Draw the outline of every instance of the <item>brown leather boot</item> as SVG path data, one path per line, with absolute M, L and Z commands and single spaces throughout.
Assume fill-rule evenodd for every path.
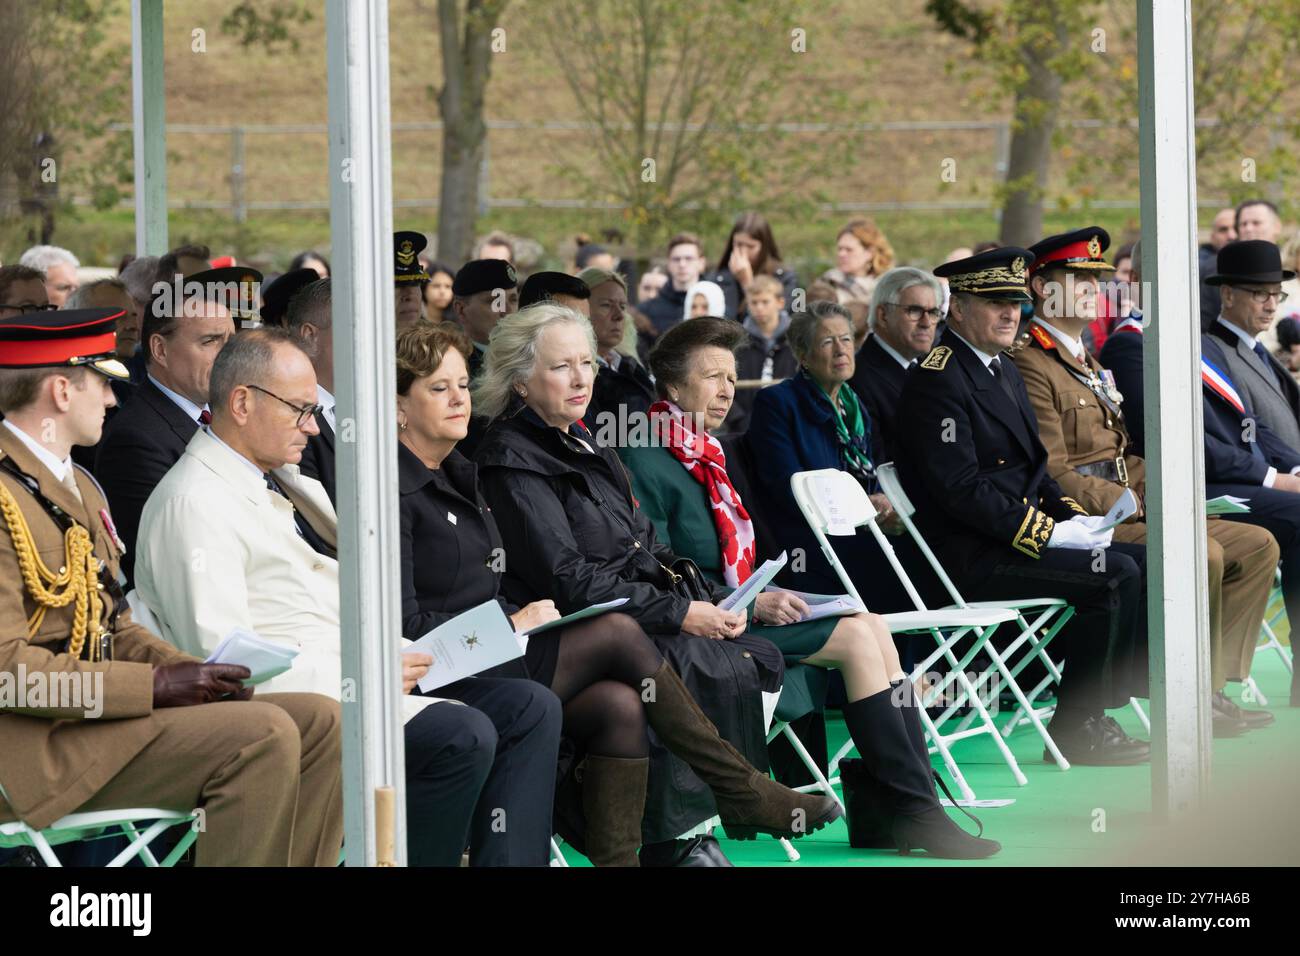
M 623 866 L 636 868 L 640 865 L 637 851 L 641 843 L 641 823 L 644 811 L 649 762 L 647 758 L 633 759 L 590 755 L 586 758 L 581 780 L 583 810 L 586 822 L 586 855 L 593 865 L 599 867 Z
M 671 751 L 686 762 L 713 791 L 728 838 L 739 840 L 753 839 L 759 833 L 794 839 L 818 830 L 842 815 L 838 802 L 828 797 L 794 792 L 757 771 L 734 746 L 722 738 L 670 665 L 665 663 L 653 676 L 654 698 L 645 706 L 648 723 Z

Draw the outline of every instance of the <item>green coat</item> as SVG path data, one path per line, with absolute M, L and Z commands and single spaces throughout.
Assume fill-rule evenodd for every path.
M 641 510 L 654 525 L 657 536 L 677 556 L 693 559 L 707 578 L 724 585 L 721 550 L 705 490 L 667 449 L 660 447 L 619 447 L 618 452 L 631 474 L 633 491 Z M 799 662 L 820 650 L 828 640 L 839 618 L 824 619 L 781 626 L 767 626 L 750 621 L 754 632 L 777 645 L 782 651 L 789 669 L 778 713 L 785 720 L 822 707 L 825 691 L 825 670 L 812 666 L 798 666 Z

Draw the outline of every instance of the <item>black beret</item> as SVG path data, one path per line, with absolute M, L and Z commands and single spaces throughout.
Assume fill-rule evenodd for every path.
M 264 290 L 261 316 L 263 324 L 268 326 L 283 327 L 290 300 L 306 286 L 320 278 L 315 269 L 303 268 L 285 273 L 275 279 Z
M 520 289 L 519 306 L 522 309 L 552 298 L 557 295 L 564 295 L 582 300 L 589 299 L 591 294 L 589 287 L 579 278 L 562 272 L 544 271 L 531 274 Z
M 501 288 L 516 288 L 518 283 L 513 265 L 506 260 L 496 259 L 478 259 L 466 263 L 455 275 L 453 281 L 453 292 L 454 296 L 467 297 L 483 291 L 489 291 Z

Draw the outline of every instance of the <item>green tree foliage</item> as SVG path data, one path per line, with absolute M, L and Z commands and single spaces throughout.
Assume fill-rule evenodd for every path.
M 844 96 L 820 89 L 802 100 L 796 115 L 776 115 L 770 104 L 776 90 L 806 82 L 816 67 L 816 32 L 802 29 L 817 22 L 814 5 L 800 0 L 714 0 L 706 4 L 676 0 L 552 0 L 542 35 L 553 55 L 568 66 L 564 73 L 581 118 L 595 127 L 591 135 L 598 162 L 584 166 L 563 161 L 560 171 L 593 199 L 625 206 L 625 224 L 642 250 L 659 245 L 673 226 L 692 221 L 704 229 L 719 226 L 739 208 L 753 205 L 790 214 L 824 199 L 813 184 L 839 161 L 850 162 L 852 143 L 845 137 L 842 150 L 809 150 L 788 125 L 816 123 L 831 109 L 844 106 Z
M 122 9 L 124 0 L 0 0 L 0 201 L 0 213 L 12 219 L 15 208 L 27 241 L 53 241 L 58 220 L 72 211 L 68 198 L 75 193 L 88 194 L 98 209 L 118 204 L 123 188 L 131 182 L 131 142 L 129 133 L 109 131 L 110 123 L 129 119 L 130 50 L 106 41 L 103 24 Z

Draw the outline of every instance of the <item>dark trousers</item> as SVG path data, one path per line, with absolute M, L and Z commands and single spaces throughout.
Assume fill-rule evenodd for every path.
M 1230 495 L 1247 499 L 1251 512 L 1247 514 L 1224 516 L 1229 520 L 1239 521 L 1261 527 L 1272 533 L 1278 544 L 1280 552 L 1281 583 L 1287 614 L 1293 630 L 1300 628 L 1300 494 L 1249 485 L 1206 483 L 1206 498 Z M 1293 673 L 1291 691 L 1293 700 L 1300 692 L 1300 674 Z
M 468 842 L 472 866 L 543 866 L 548 865 L 557 759 L 562 720 L 560 702 L 548 688 L 529 680 L 481 678 L 463 680 L 435 691 L 434 695 L 463 703 L 432 703 L 405 726 L 408 857 L 410 866 L 457 866 Z
M 958 585 L 967 601 L 1058 596 L 1075 607 L 1075 615 L 1054 638 L 1048 652 L 1065 666 L 1057 693 L 1057 710 L 1077 716 L 1099 715 L 1107 708 L 1124 704 L 1146 667 L 1145 546 L 1116 542 L 1101 552 L 1070 549 L 1047 549 L 1038 560 L 1007 550 L 978 563 L 989 570 L 975 569 L 963 575 Z M 999 630 L 1011 634 L 1008 624 Z

